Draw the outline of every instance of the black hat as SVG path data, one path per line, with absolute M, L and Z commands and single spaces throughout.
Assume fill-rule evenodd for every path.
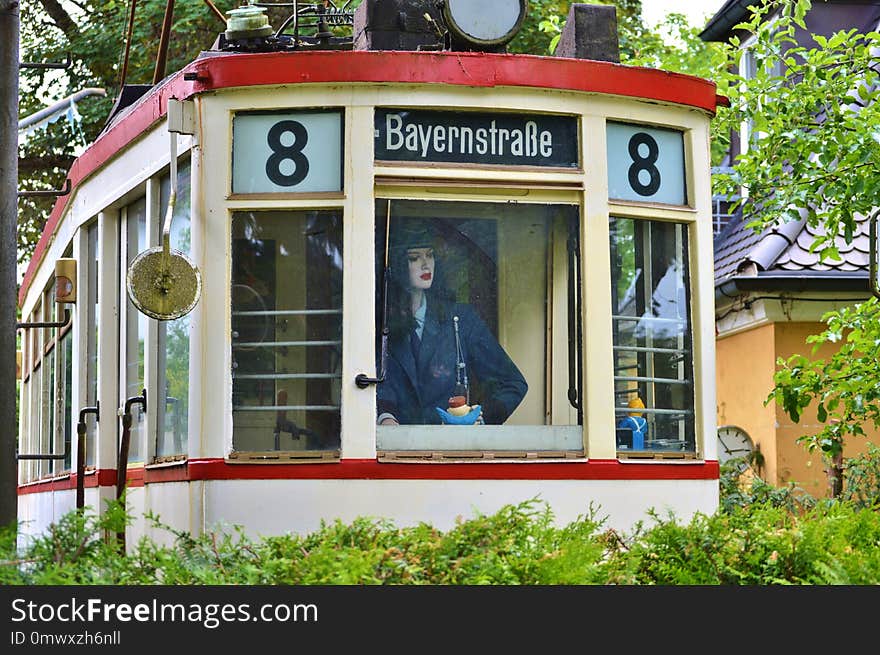
M 399 218 L 391 221 L 389 246 L 393 251 L 401 253 L 413 248 L 420 248 L 435 247 L 436 232 L 428 222 L 423 219 Z

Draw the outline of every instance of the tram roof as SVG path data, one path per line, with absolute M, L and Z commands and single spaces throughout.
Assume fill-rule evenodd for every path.
M 305 52 L 235 53 L 205 52 L 183 69 L 169 76 L 120 113 L 93 143 L 75 160 L 68 173 L 72 192 L 57 199 L 22 281 L 18 299 L 21 306 L 61 219 L 68 201 L 75 189 L 127 146 L 165 117 L 169 98 L 184 100 L 202 93 L 235 88 L 298 84 L 386 83 L 391 84 L 437 84 L 483 88 L 504 87 L 525 87 L 591 93 L 685 106 L 712 114 L 726 99 L 716 94 L 716 83 L 702 78 L 658 69 L 629 66 L 610 62 L 564 57 L 448 51 L 322 51 Z

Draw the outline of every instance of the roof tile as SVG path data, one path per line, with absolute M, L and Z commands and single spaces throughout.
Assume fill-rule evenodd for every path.
M 759 268 L 767 272 L 777 271 L 804 271 L 805 275 L 810 272 L 829 271 L 851 272 L 868 271 L 870 242 L 868 220 L 859 216 L 853 240 L 848 244 L 842 235 L 837 235 L 834 240 L 841 257 L 837 260 L 827 258 L 820 261 L 819 254 L 810 252 L 810 248 L 816 237 L 825 234 L 824 225 L 810 226 L 804 220 L 783 224 L 758 234 L 745 226 L 745 221 L 741 219 L 731 221 L 715 241 L 715 282 L 737 274 L 740 267 L 750 262 L 758 264 Z

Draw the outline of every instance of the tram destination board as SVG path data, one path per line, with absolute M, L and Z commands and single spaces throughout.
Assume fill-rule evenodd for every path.
M 469 163 L 483 165 L 507 165 L 577 169 L 579 165 L 578 139 L 578 122 L 575 117 L 537 114 L 489 113 L 452 111 L 375 108 L 375 159 L 381 161 L 399 161 L 421 163 Z
M 344 115 L 341 110 L 313 109 L 236 112 L 233 121 L 232 193 L 341 192 L 343 185 L 343 129 Z
M 630 201 L 642 201 L 683 206 L 687 203 L 686 178 L 683 133 L 679 130 L 651 127 L 634 124 L 607 122 L 607 165 L 609 189 L 609 198 Z

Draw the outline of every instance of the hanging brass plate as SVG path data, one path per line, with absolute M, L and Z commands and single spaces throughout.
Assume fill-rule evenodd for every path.
M 190 312 L 198 301 L 201 290 L 201 279 L 200 272 L 188 257 L 180 251 L 170 249 L 166 254 L 161 247 L 154 247 L 139 253 L 128 268 L 127 277 L 127 290 L 129 298 L 139 311 L 158 320 L 171 320 L 179 318 Z

